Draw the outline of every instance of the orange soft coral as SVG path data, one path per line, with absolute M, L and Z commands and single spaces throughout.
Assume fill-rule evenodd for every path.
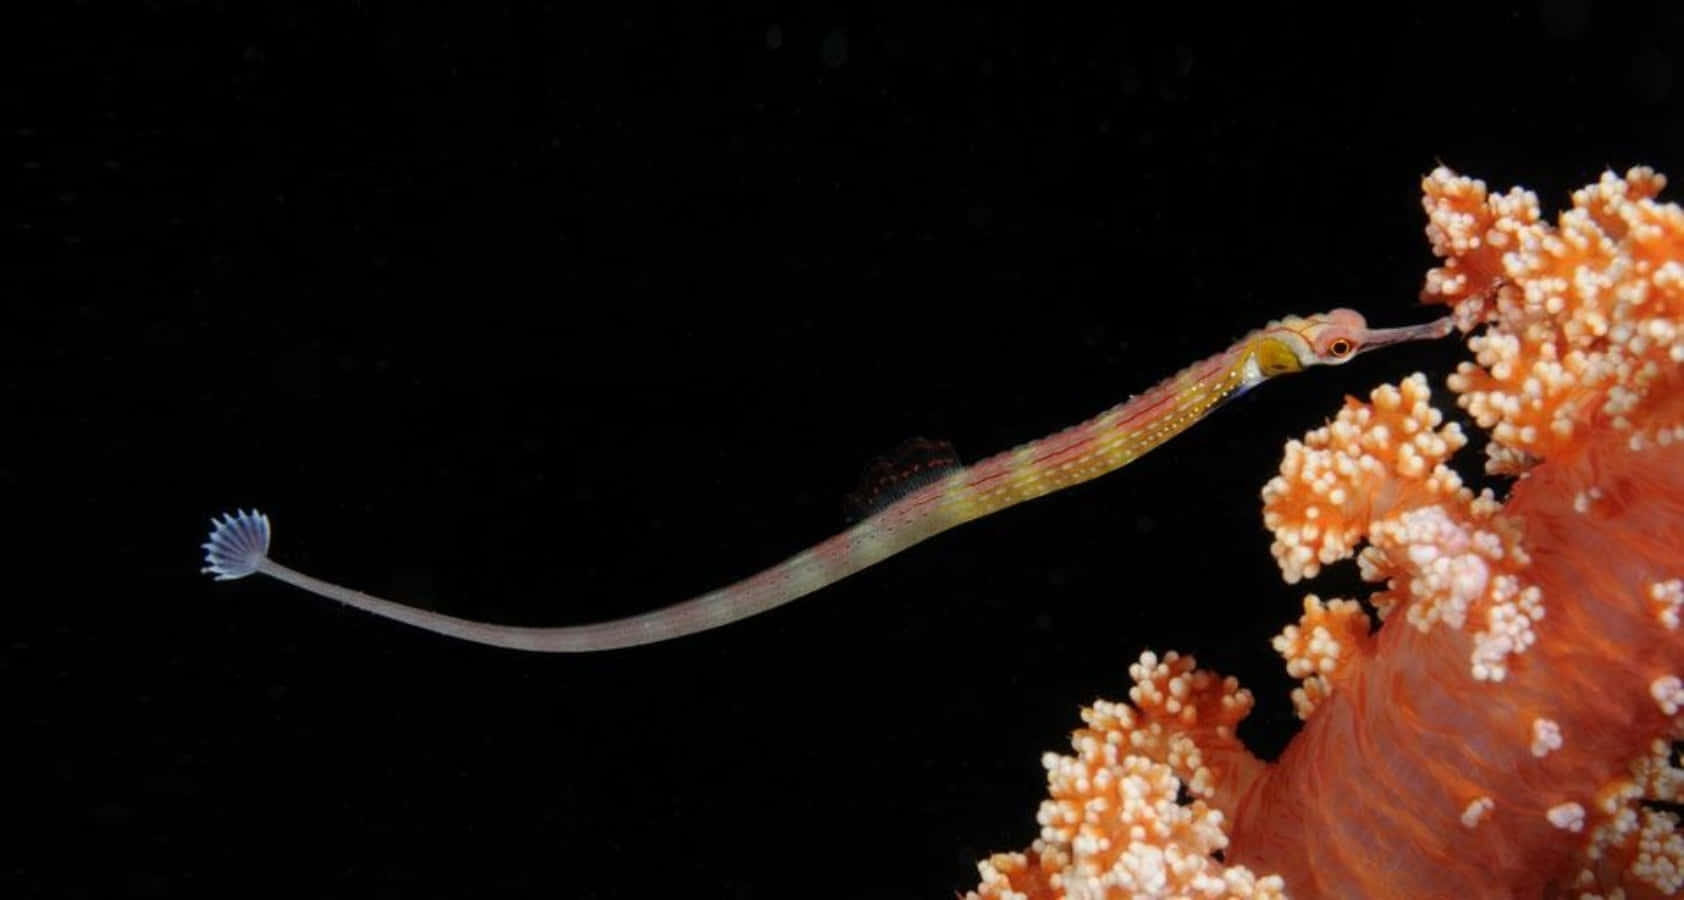
M 1192 658 L 1170 653 L 1161 661 L 1146 652 L 1130 670 L 1135 683 L 1129 695 L 1134 705 L 1098 701 L 1081 714 L 1088 727 L 1073 734 L 1074 756 L 1045 755 L 1050 797 L 1040 809 L 1041 836 L 1027 854 L 999 854 L 981 864 L 982 884 L 967 900 L 1033 900 L 1047 898 L 1163 896 L 1281 898 L 1279 878 L 1259 878 L 1243 867 L 1226 867 L 1211 857 L 1226 846 L 1221 808 L 1229 809 L 1257 776 L 1262 766 L 1236 739 L 1233 728 L 1251 710 L 1252 697 L 1234 682 L 1197 669 Z M 1183 805 L 1177 797 L 1184 784 L 1194 799 Z
M 1348 402 L 1330 424 L 1289 445 L 1279 475 L 1264 489 L 1265 515 L 1284 578 L 1293 583 L 1354 555 L 1364 578 L 1385 586 L 1370 598 L 1385 624 L 1374 634 L 1358 603 L 1307 598 L 1302 619 L 1275 640 L 1301 687 L 1294 702 L 1307 723 L 1277 762 L 1263 768 L 1233 742 L 1231 726 L 1173 731 L 1164 698 L 1189 703 L 1150 674 L 1162 665 L 1192 673 L 1190 661 L 1142 659 L 1132 706 L 1096 703 L 1076 741 L 1079 757 L 1048 759 L 1054 797 L 1042 809 L 1043 836 L 1031 853 L 985 862 L 981 897 L 1255 896 L 1278 885 L 1251 872 L 1279 873 L 1293 897 L 1666 896 L 1684 887 L 1684 846 L 1675 817 L 1645 801 L 1678 802 L 1684 774 L 1671 763 L 1668 741 L 1684 735 L 1684 210 L 1655 201 L 1665 179 L 1644 168 L 1584 188 L 1552 228 L 1529 192 L 1489 196 L 1483 184 L 1440 169 L 1423 180 L 1430 242 L 1444 263 L 1428 274 L 1423 298 L 1450 305 L 1475 354 L 1449 381 L 1476 425 L 1489 430 L 1488 469 L 1522 476 L 1506 499 L 1470 492 L 1445 462 L 1466 440 L 1432 405 L 1421 375 Z M 1189 880 L 1143 880 L 1141 873 L 1189 873 Z M 1196 800 L 1180 806 L 1172 799 L 1183 782 Z M 1121 783 L 1135 803 L 1116 803 Z
M 1684 347 L 1675 305 L 1684 285 L 1684 210 L 1653 200 L 1666 179 L 1640 167 L 1621 179 L 1608 172 L 1601 181 L 1574 194 L 1574 206 L 1553 230 L 1537 221 L 1537 199 L 1517 190 L 1502 198 L 1486 197 L 1483 184 L 1438 170 L 1424 182 L 1434 247 L 1442 255 L 1456 246 L 1475 244 L 1471 254 L 1484 259 L 1501 251 L 1501 268 L 1493 273 L 1454 255 L 1429 275 L 1425 296 L 1453 304 L 1464 323 L 1490 322 L 1498 326 L 1470 341 L 1479 365 L 1464 362 L 1450 384 L 1480 426 L 1492 430 L 1489 469 L 1519 474 L 1537 459 L 1569 455 L 1594 443 L 1583 431 L 1627 433 L 1635 449 L 1644 441 L 1682 438 L 1676 398 Z

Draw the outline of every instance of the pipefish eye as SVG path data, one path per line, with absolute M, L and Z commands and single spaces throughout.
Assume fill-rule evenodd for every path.
M 1343 337 L 1335 338 L 1328 346 L 1328 353 L 1333 356 L 1338 357 L 1344 357 L 1349 355 L 1354 349 L 1354 343 L 1348 339 Z

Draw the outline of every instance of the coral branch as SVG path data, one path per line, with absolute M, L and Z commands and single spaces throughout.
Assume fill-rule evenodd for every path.
M 1134 705 L 1099 701 L 1081 714 L 1088 727 L 1072 735 L 1076 756 L 1045 755 L 1050 797 L 1040 809 L 1041 836 L 1026 854 L 999 854 L 981 864 L 982 883 L 968 900 L 1013 900 L 1017 898 L 1165 896 L 1269 898 L 1282 897 L 1279 878 L 1258 878 L 1243 867 L 1226 867 L 1210 856 L 1228 844 L 1221 826 L 1237 798 L 1248 790 L 1263 766 L 1236 739 L 1233 728 L 1249 713 L 1254 700 L 1233 681 L 1196 668 L 1193 658 L 1170 653 L 1161 662 L 1149 651 L 1130 670 L 1135 683 L 1129 694 Z M 1196 799 L 1185 805 L 1178 800 L 1183 787 Z

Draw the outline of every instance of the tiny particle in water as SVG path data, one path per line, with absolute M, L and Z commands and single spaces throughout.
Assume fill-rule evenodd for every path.
M 847 62 L 847 38 L 845 30 L 837 28 L 827 33 L 822 43 L 821 54 L 824 64 L 829 68 L 834 69 L 839 68 Z
M 767 28 L 765 36 L 766 47 L 771 50 L 776 50 L 780 49 L 783 41 L 783 36 L 781 26 L 774 23 Z

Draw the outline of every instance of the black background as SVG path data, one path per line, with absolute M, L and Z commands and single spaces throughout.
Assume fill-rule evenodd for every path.
M 1427 368 L 1439 393 L 1456 346 L 1411 346 L 1263 387 L 1122 473 L 959 529 L 788 608 L 673 644 L 576 657 L 533 656 L 460 644 L 362 616 L 264 579 L 217 585 L 196 572 L 210 515 L 258 505 L 276 521 L 275 557 L 322 577 L 466 617 L 561 625 L 644 611 L 739 578 L 829 534 L 863 464 L 912 434 L 950 439 L 972 460 L 1081 420 L 1281 314 L 1355 305 L 1379 325 L 1429 319 L 1415 299 L 1427 265 L 1418 179 L 1440 160 L 1501 188 L 1523 183 L 1554 209 L 1605 168 L 1647 164 L 1680 176 L 1679 13 L 1551 1 L 1467 13 L 1441 4 L 1349 17 L 1303 11 L 981 12 L 956 4 L 905 9 L 462 4 L 447 12 L 373 3 L 78 5 L 11 29 L 4 139 L 13 180 L 6 241 L 18 254 L 4 335 L 11 431 L 0 479 L 18 525 L 3 664 L 19 790 L 7 806 L 32 834 L 1 871 L 17 896 L 176 896 L 209 891 L 330 897 L 948 897 L 975 884 L 975 859 L 1031 841 L 1044 751 L 1063 748 L 1081 703 L 1125 694 L 1128 665 L 1143 648 L 1184 650 L 1255 689 L 1259 707 L 1241 734 L 1271 759 L 1293 732 L 1288 680 L 1267 639 L 1296 616 L 1302 589 L 1278 582 L 1257 500 L 1285 441 L 1331 416 L 1342 396 Z M 1326 595 L 1354 589 L 1345 570 L 1312 586 Z

